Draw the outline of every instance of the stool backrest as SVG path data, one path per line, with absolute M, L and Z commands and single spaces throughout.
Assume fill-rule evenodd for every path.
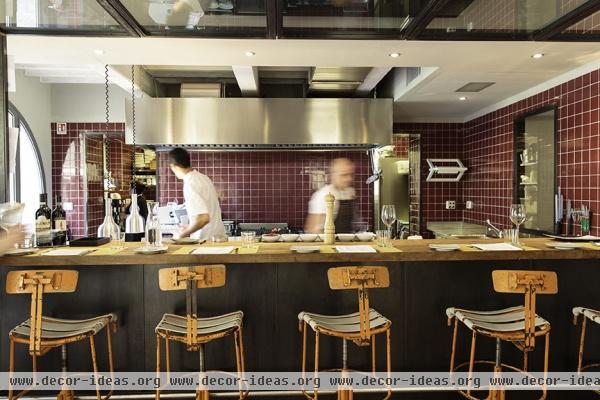
M 371 336 L 370 331 L 370 312 L 368 290 L 370 288 L 385 288 L 389 287 L 389 272 L 386 266 L 348 266 L 344 267 L 336 267 L 328 269 L 328 277 L 330 288 L 334 290 L 358 289 L 358 298 L 360 325 L 361 344 L 369 344 Z
M 197 288 L 204 288 L 221 287 L 225 285 L 226 277 L 226 269 L 225 265 L 205 265 L 203 266 L 197 266 L 165 268 L 159 270 L 159 286 L 162 291 L 186 290 L 186 343 L 189 350 L 196 350 L 199 344 L 197 330 L 198 326 L 197 299 Z
M 557 272 L 549 271 L 513 270 L 494 270 L 492 274 L 493 283 L 495 291 L 501 293 L 520 293 L 524 294 L 525 347 L 529 348 L 533 348 L 535 344 L 536 314 L 536 294 L 556 294 L 558 291 Z
M 43 293 L 67 293 L 74 292 L 76 288 L 78 279 L 78 271 L 72 270 L 22 270 L 18 271 L 11 271 L 7 274 L 6 285 L 6 293 L 11 294 L 31 294 L 30 319 L 29 352 L 33 355 L 41 355 L 41 340 L 43 297 Z

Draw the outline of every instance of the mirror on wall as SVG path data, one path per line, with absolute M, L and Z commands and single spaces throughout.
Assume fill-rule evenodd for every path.
M 513 183 L 514 203 L 523 204 L 526 210 L 527 218 L 522 227 L 525 232 L 536 233 L 556 233 L 555 208 L 554 196 L 556 192 L 556 133 L 557 125 L 556 120 L 557 110 L 554 104 L 517 117 L 514 121 L 514 172 Z

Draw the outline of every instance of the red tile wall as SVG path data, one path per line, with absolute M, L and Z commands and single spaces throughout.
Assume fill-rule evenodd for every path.
M 394 152 L 397 157 L 407 158 L 408 160 L 409 154 L 409 144 L 410 140 L 409 136 L 405 135 L 404 136 L 398 135 L 394 135 L 392 139 L 392 143 L 394 147 Z
M 463 158 L 463 124 L 451 123 L 402 123 L 394 125 L 394 133 L 399 134 L 419 135 L 421 161 L 420 166 L 421 183 L 420 187 L 421 203 L 420 211 L 421 227 L 421 235 L 429 237 L 426 227 L 428 221 L 451 221 L 462 220 L 462 189 L 460 183 L 433 182 L 425 182 L 429 169 L 425 159 L 430 158 Z M 456 200 L 456 210 L 445 210 L 445 200 Z M 413 222 L 419 215 L 411 215 Z
M 67 135 L 56 135 L 56 123 L 51 123 L 52 150 L 52 185 L 54 194 L 61 194 L 63 202 L 73 202 L 73 211 L 67 211 L 67 221 L 74 238 L 95 234 L 103 218 L 102 181 L 94 180 L 88 173 L 87 194 L 85 181 L 86 173 L 84 162 L 87 158 L 88 163 L 94 164 L 102 175 L 102 149 L 100 139 L 87 138 L 84 155 L 81 151 L 83 146 L 82 135 L 86 132 L 103 132 L 106 128 L 104 123 L 67 123 Z M 122 196 L 127 194 L 130 177 L 130 147 L 124 144 L 124 123 L 112 123 L 107 127 L 110 134 L 109 145 L 110 151 L 110 165 L 118 187 L 118 191 Z M 89 224 L 86 230 L 86 218 Z
M 583 203 L 588 204 L 594 213 L 591 232 L 596 235 L 600 233 L 600 222 L 597 214 L 600 210 L 600 110 L 599 106 L 600 78 L 600 69 L 587 74 L 471 121 L 465 125 L 465 159 L 470 169 L 465 176 L 464 185 L 464 200 L 474 200 L 475 204 L 474 210 L 464 210 L 464 221 L 482 222 L 488 216 L 496 223 L 505 227 L 509 225 L 508 213 L 512 198 L 512 151 L 513 119 L 520 114 L 551 104 L 558 104 L 558 134 L 557 138 L 558 164 L 558 183 L 561 187 L 565 197 L 573 200 L 577 208 Z
M 311 172 L 327 171 L 331 160 L 338 157 L 347 157 L 355 163 L 355 178 L 354 182 L 358 203 L 356 228 L 360 229 L 367 225 L 373 230 L 373 219 L 372 186 L 366 185 L 365 180 L 371 173 L 369 158 L 365 152 L 305 152 L 301 151 L 263 152 L 213 152 L 191 151 L 192 167 L 205 174 L 212 179 L 219 194 L 224 220 L 233 220 L 237 222 L 287 222 L 292 228 L 303 228 L 306 219 L 308 203 L 313 192 L 311 185 Z M 158 155 L 159 202 L 164 205 L 169 201 L 183 202 L 182 184 L 171 172 L 168 165 L 168 153 L 160 151 Z

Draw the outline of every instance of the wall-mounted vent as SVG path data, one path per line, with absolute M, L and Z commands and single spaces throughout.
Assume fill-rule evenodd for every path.
M 495 82 L 470 82 L 455 91 L 458 92 L 468 92 L 472 93 L 475 92 L 479 92 L 495 84 Z

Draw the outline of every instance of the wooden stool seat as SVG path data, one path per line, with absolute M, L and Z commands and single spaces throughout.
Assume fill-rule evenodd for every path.
M 574 307 L 572 311 L 574 316 L 574 317 L 578 317 L 579 315 L 583 315 L 583 316 L 596 323 L 600 324 L 600 311 L 594 309 L 582 307 Z
M 112 322 L 117 323 L 117 316 L 113 313 L 82 320 L 64 319 L 53 318 L 44 316 L 41 317 L 41 332 L 42 346 L 44 346 L 43 340 L 65 339 L 78 337 L 79 339 L 83 336 L 94 335 L 98 333 Z M 31 328 L 30 318 L 9 331 L 11 336 L 19 336 L 28 341 L 30 336 Z
M 203 335 L 213 335 L 217 333 L 227 334 L 232 330 L 236 330 L 241 327 L 243 319 L 243 311 L 236 311 L 234 312 L 213 317 L 201 318 L 197 318 L 197 336 L 200 341 Z M 169 335 L 173 338 L 175 336 L 180 336 L 185 340 L 187 332 L 187 317 L 173 314 L 164 314 L 161 320 L 156 327 L 155 332 L 159 334 Z
M 328 331 L 331 333 L 339 333 L 347 337 L 348 334 L 355 333 L 357 337 L 360 337 L 360 312 L 343 315 L 325 315 L 306 312 L 302 312 L 298 314 L 298 319 L 307 323 L 315 331 Z M 369 311 L 370 329 L 376 329 L 391 325 L 391 321 L 372 308 Z
M 452 307 L 446 309 L 447 318 L 455 318 L 462 322 L 465 326 L 471 330 L 477 330 L 490 336 L 495 336 L 495 332 L 499 332 L 503 333 L 512 332 L 525 334 L 525 309 L 522 305 L 498 310 L 482 311 L 459 309 Z M 550 325 L 548 321 L 536 314 L 535 323 L 536 328 L 541 328 L 542 330 Z

